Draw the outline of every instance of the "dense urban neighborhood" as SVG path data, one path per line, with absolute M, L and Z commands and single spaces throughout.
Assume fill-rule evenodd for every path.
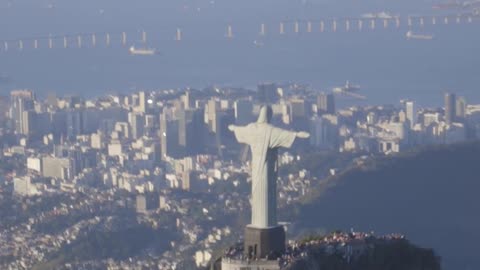
M 391 155 L 423 145 L 446 144 L 480 138 L 480 105 L 473 105 L 452 93 L 444 94 L 445 104 L 436 108 L 420 108 L 414 100 L 403 100 L 395 105 L 338 107 L 337 100 L 351 100 L 357 97 L 340 93 L 323 92 L 308 86 L 291 83 L 262 83 L 255 89 L 213 86 L 202 89 L 177 89 L 142 91 L 129 94 L 114 94 L 92 98 L 77 96 L 57 96 L 53 94 L 40 98 L 31 90 L 15 90 L 0 99 L 0 139 L 3 147 L 0 153 L 0 233 L 0 269 L 49 269 L 60 266 L 65 269 L 139 269 L 156 267 L 162 269 L 193 269 L 206 266 L 225 252 L 225 248 L 236 241 L 244 233 L 238 229 L 248 223 L 250 207 L 249 198 L 251 175 L 249 147 L 237 143 L 228 126 L 233 124 L 242 126 L 255 121 L 262 104 L 272 104 L 274 124 L 293 131 L 309 131 L 310 139 L 296 142 L 293 148 L 279 153 L 278 206 L 283 207 L 297 203 L 308 194 L 310 188 L 350 166 L 361 163 L 372 156 Z M 370 235 L 354 234 L 349 235 L 339 234 L 306 245 L 320 244 L 329 246 L 330 242 L 363 243 Z M 303 256 L 305 245 L 292 242 L 293 253 L 281 259 L 287 262 Z M 343 246 L 346 256 L 353 256 L 359 245 Z M 317 168 L 308 170 L 304 163 L 315 163 Z M 288 229 L 292 220 L 283 224 Z

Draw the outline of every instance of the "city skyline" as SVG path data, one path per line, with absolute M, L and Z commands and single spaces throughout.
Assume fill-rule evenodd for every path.
M 476 130 L 480 105 L 468 105 L 464 99 L 455 97 L 455 110 L 455 121 L 447 125 L 447 114 L 443 108 L 433 109 L 417 107 L 414 100 L 400 101 L 397 106 L 376 106 L 336 108 L 335 100 L 342 97 L 311 90 L 296 85 L 266 84 L 260 83 L 256 92 L 242 89 L 220 88 L 202 91 L 189 89 L 176 91 L 142 91 L 129 95 L 103 96 L 93 99 L 53 96 L 42 99 L 37 98 L 33 91 L 21 90 L 12 91 L 10 109 L 3 134 L 16 134 L 16 140 L 4 140 L 3 157 L 23 157 L 22 171 L 13 176 L 12 192 L 17 197 L 47 196 L 92 188 L 98 192 L 105 192 L 111 189 L 126 192 L 135 198 L 132 203 L 137 215 L 155 216 L 158 211 L 169 213 L 176 196 L 166 191 L 184 190 L 191 193 L 193 198 L 199 193 L 211 193 L 215 187 L 238 173 L 249 175 L 251 166 L 244 148 L 237 146 L 228 127 L 232 124 L 244 125 L 254 120 L 266 100 L 272 102 L 273 122 L 289 130 L 308 130 L 312 136 L 305 142 L 295 144 L 292 155 L 289 151 L 280 153 L 278 162 L 280 167 L 293 163 L 297 155 L 309 150 L 389 155 L 410 150 L 423 145 L 462 142 L 480 133 Z M 290 184 L 300 185 L 290 203 L 300 199 L 308 190 L 310 171 L 301 171 L 292 179 L 281 180 L 278 188 L 281 195 Z M 237 176 L 232 179 L 236 186 L 247 184 L 249 179 Z M 228 236 L 231 229 L 228 225 L 219 235 Z M 244 211 L 250 206 L 247 199 L 240 208 Z M 204 205 L 202 212 L 208 216 L 210 206 Z M 453 102 L 449 93 L 447 106 Z M 334 175 L 336 171 L 332 169 L 327 175 Z M 279 199 L 282 205 L 286 199 Z M 206 262 L 199 259 L 199 265 Z M 459 109 L 457 104 L 465 107 Z
M 378 270 L 427 268 L 433 270 L 477 269 L 480 264 L 475 251 L 478 206 L 479 170 L 476 163 L 480 154 L 480 78 L 476 74 L 480 61 L 479 48 L 480 1 L 463 1 L 289 0 L 234 1 L 224 0 L 142 1 L 86 0 L 81 2 L 14 0 L 0 3 L 0 33 L 0 259 L 0 269 L 69 269 L 254 270 L 367 269 Z

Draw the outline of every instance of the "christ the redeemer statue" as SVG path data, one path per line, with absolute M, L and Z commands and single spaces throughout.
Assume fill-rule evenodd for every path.
M 295 132 L 282 129 L 272 126 L 270 122 L 272 115 L 272 110 L 270 106 L 262 106 L 258 119 L 256 123 L 252 123 L 246 126 L 240 126 L 230 125 L 229 129 L 234 132 L 238 142 L 247 144 L 250 146 L 252 154 L 252 206 L 252 219 L 251 223 L 248 227 L 259 229 L 267 229 L 277 227 L 277 219 L 276 215 L 277 205 L 277 190 L 276 186 L 277 178 L 277 153 L 279 147 L 290 148 L 296 138 L 308 138 L 310 133 L 304 132 Z

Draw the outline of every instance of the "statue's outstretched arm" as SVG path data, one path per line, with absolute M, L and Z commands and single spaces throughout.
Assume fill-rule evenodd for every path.
M 296 132 L 296 137 L 304 139 L 306 139 L 310 137 L 310 134 L 308 132 L 300 131 L 301 132 Z
M 230 125 L 229 124 L 228 129 L 234 133 L 236 138 L 238 142 L 248 144 L 250 144 L 252 136 L 251 135 L 251 130 L 247 127 L 249 126 L 242 126 Z

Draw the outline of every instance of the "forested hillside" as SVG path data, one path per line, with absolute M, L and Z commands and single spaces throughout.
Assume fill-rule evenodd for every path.
M 480 269 L 480 258 L 477 253 L 480 240 L 480 142 L 455 145 L 430 147 L 394 156 L 371 159 L 315 186 L 305 201 L 292 211 L 299 227 L 303 230 L 317 230 L 321 228 L 327 231 L 338 229 L 349 230 L 353 228 L 360 231 L 374 231 L 378 233 L 388 233 L 397 232 L 405 234 L 412 242 L 421 246 L 432 248 L 442 257 L 442 263 L 445 269 Z

